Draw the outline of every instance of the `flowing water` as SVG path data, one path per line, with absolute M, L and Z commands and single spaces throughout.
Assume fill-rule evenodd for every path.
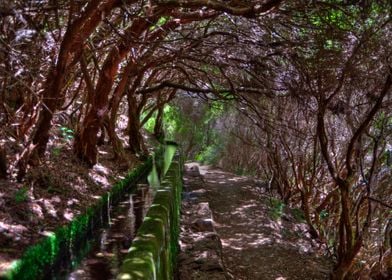
M 58 272 L 49 272 L 45 279 L 65 279 L 69 280 L 92 279 L 115 279 L 122 261 L 126 255 L 138 228 L 141 224 L 146 213 L 152 202 L 153 194 L 147 184 L 138 184 L 135 192 L 130 194 L 125 195 L 123 199 L 118 205 L 111 209 L 107 209 L 107 215 L 105 215 L 104 227 L 93 232 L 78 249 L 78 256 L 72 251 L 76 250 L 70 250 L 69 255 L 71 261 L 64 261 L 56 271 Z
M 111 208 L 110 197 L 107 206 L 102 211 L 99 222 L 103 227 L 87 233 L 85 239 L 71 242 L 71 247 L 63 253 L 63 257 L 60 262 L 52 268 L 52 271 L 48 271 L 44 279 L 75 280 L 87 279 L 106 280 L 115 279 L 123 260 L 127 253 L 136 234 L 137 230 L 141 224 L 152 202 L 154 194 L 160 183 L 160 178 L 163 178 L 169 167 L 178 145 L 168 143 L 165 147 L 160 175 L 154 160 L 153 169 L 147 177 L 149 183 L 145 182 L 137 184 L 136 189 L 133 193 L 126 194 L 118 204 Z

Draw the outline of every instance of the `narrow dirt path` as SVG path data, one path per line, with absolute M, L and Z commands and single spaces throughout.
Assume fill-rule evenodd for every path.
M 329 279 L 328 275 L 331 268 L 331 263 L 327 258 L 322 256 L 322 251 L 317 244 L 309 236 L 306 225 L 297 220 L 291 211 L 286 209 L 280 212 L 273 208 L 269 196 L 259 194 L 261 190 L 256 190 L 253 180 L 247 177 L 241 177 L 216 169 L 212 169 L 205 166 L 200 166 L 201 181 L 203 181 L 203 200 L 208 202 L 212 213 L 214 228 L 221 240 L 223 264 L 228 279 L 245 280 L 271 279 L 275 280 L 294 279 Z

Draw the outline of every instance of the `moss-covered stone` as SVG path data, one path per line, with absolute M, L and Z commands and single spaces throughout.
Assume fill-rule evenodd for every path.
M 176 258 L 178 251 L 178 247 L 180 208 L 180 203 L 182 187 L 181 168 L 177 155 L 170 165 L 158 189 L 152 205 L 149 210 L 142 225 L 139 230 L 126 258 L 121 268 L 117 279 L 133 279 L 170 280 L 174 278 L 174 269 L 176 265 Z

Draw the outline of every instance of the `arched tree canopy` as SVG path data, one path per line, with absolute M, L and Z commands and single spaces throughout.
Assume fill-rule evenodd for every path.
M 237 1 L 215 0 L 166 0 L 28 1 L 1 1 L 0 8 L 0 177 L 22 180 L 28 170 L 45 161 L 48 145 L 61 126 L 61 135 L 70 142 L 77 157 L 91 167 L 99 161 L 97 146 L 107 140 L 112 147 L 114 155 L 121 160 L 126 150 L 139 155 L 148 153 L 142 127 L 151 126 L 151 134 L 161 141 L 168 127 L 165 118 L 176 124 L 171 127 L 172 136 L 183 142 L 187 155 L 207 158 L 231 170 L 247 172 L 266 180 L 285 203 L 300 206 L 313 234 L 327 246 L 336 257 L 335 279 L 346 279 L 361 259 L 375 258 L 380 247 L 380 264 L 390 248 L 383 233 L 389 223 L 392 198 L 390 194 L 392 145 L 391 138 L 392 34 L 390 1 L 343 1 L 331 0 L 315 1 L 255 0 Z M 7 142 L 15 143 L 11 154 L 2 145 Z M 125 119 L 126 127 L 119 125 L 119 118 Z

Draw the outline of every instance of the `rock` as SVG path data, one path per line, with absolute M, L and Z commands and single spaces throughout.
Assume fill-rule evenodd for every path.
M 195 260 L 194 262 L 198 264 L 204 264 L 208 261 L 205 257 L 201 257 L 196 259 Z
M 197 209 L 196 210 L 198 215 L 205 216 L 211 216 L 211 211 L 209 205 L 209 203 L 207 202 L 202 202 L 197 205 Z
M 200 173 L 198 165 L 186 165 L 185 172 L 186 170 L 187 176 L 195 177 L 199 177 L 200 175 Z
M 220 264 L 217 260 L 213 260 L 211 261 L 206 262 L 199 268 L 203 271 L 214 271 L 212 270 L 219 271 L 224 271 L 223 266 L 222 268 L 221 262 Z
M 212 219 L 195 219 L 197 220 L 193 221 L 191 226 L 194 231 L 199 232 L 210 232 L 214 231 L 213 222 L 212 224 Z

